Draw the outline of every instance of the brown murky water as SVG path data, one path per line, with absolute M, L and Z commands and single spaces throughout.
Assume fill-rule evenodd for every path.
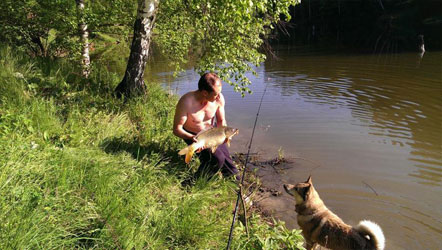
M 277 52 L 279 60 L 269 60 L 257 69 L 258 77 L 251 77 L 253 94 L 242 98 L 225 84 L 223 92 L 227 101 L 226 112 L 229 125 L 240 128 L 240 133 L 232 143 L 233 149 L 245 152 L 263 90 L 267 86 L 252 147 L 252 152 L 258 152 L 268 157 L 273 157 L 282 151 L 286 157 L 303 157 L 316 163 L 308 162 L 298 159 L 292 167 L 281 172 L 274 184 L 281 186 L 278 182 L 293 183 L 303 181 L 312 173 L 316 188 L 327 205 L 347 222 L 354 225 L 362 219 L 369 219 L 376 222 L 383 228 L 387 241 L 387 249 L 440 249 L 442 245 L 442 52 L 427 52 L 421 59 L 417 53 L 390 55 L 359 55 L 327 54 L 322 52 L 308 53 L 291 49 L 281 49 Z M 160 62 L 155 62 L 148 77 L 164 83 L 165 89 L 181 94 L 197 88 L 198 74 L 188 70 L 175 80 L 165 65 Z M 274 215 L 285 220 L 289 227 L 297 227 L 294 212 L 281 209 Z M 293 200 L 287 199 L 279 207 L 285 207 Z

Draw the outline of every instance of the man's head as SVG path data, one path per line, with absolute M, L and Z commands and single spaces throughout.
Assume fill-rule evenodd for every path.
M 218 99 L 222 90 L 222 88 L 221 79 L 214 73 L 206 73 L 201 76 L 201 77 L 198 83 L 198 89 L 208 101 L 212 102 Z

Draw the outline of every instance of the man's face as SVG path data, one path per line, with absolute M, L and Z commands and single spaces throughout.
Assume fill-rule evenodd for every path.
M 207 92 L 207 94 L 206 98 L 209 102 L 213 102 L 219 100 L 221 91 L 222 91 L 222 85 L 220 81 L 217 81 L 215 85 L 213 87 L 213 91 L 211 92 Z

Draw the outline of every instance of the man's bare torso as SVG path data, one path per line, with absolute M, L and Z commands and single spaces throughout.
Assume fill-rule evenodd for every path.
M 191 132 L 196 133 L 211 127 L 213 119 L 219 106 L 221 105 L 220 100 L 217 100 L 213 102 L 206 102 L 202 103 L 196 99 L 195 91 L 186 94 L 182 97 L 184 106 L 186 107 L 187 113 L 187 119 L 183 126 L 183 128 Z
M 177 136 L 186 140 L 189 139 L 195 140 L 194 135 L 212 126 L 214 117 L 216 117 L 217 126 L 227 126 L 224 106 L 225 102 L 224 97 L 221 92 L 222 90 L 222 86 L 220 80 L 213 86 L 213 91 L 199 90 L 189 92 L 183 95 L 178 102 L 175 112 L 173 129 L 173 133 Z

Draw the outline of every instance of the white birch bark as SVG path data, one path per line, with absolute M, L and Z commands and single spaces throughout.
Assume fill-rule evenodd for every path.
M 131 46 L 131 50 L 124 78 L 115 90 L 117 96 L 128 96 L 144 91 L 146 87 L 144 83 L 144 72 L 149 52 L 152 31 L 154 27 L 156 14 L 158 8 L 159 0 L 138 0 L 138 6 L 137 17 L 134 26 L 134 34 Z
M 85 23 L 84 16 L 84 9 L 85 7 L 84 0 L 76 0 L 77 8 L 79 19 L 79 25 L 78 23 L 80 39 L 82 48 L 81 55 L 82 73 L 83 77 L 88 78 L 88 77 L 90 73 L 90 59 L 89 48 L 88 35 L 87 24 Z

